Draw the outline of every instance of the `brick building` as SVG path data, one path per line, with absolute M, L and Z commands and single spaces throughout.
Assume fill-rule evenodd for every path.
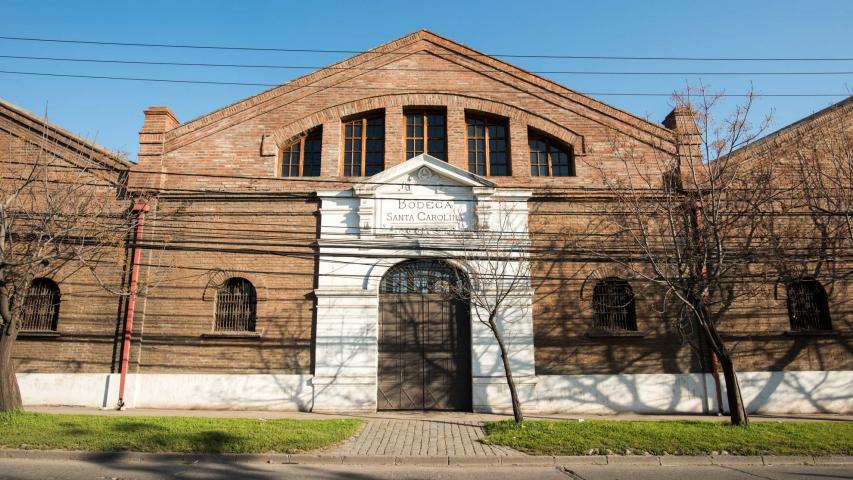
M 689 112 L 676 110 L 659 126 L 427 31 L 420 31 L 183 124 L 164 106 L 145 110 L 138 164 L 129 169 L 129 190 L 152 206 L 139 246 L 141 291 L 136 307 L 124 403 L 132 407 L 301 409 L 320 411 L 394 409 L 506 410 L 509 401 L 494 335 L 479 321 L 477 306 L 446 295 L 446 285 L 476 277 L 464 253 L 475 244 L 459 232 L 474 228 L 506 238 L 497 248 L 509 252 L 500 267 L 506 272 L 526 272 L 508 295 L 512 305 L 499 316 L 510 347 L 512 369 L 528 412 L 715 412 L 718 404 L 709 364 L 685 344 L 657 308 L 661 293 L 624 275 L 617 266 L 590 255 L 552 253 L 565 231 L 583 231 L 598 218 L 609 194 L 600 172 L 620 173 L 614 141 L 630 141 L 639 160 L 634 175 L 654 175 L 655 159 L 673 156 L 695 132 Z M 784 293 L 739 308 L 722 329 L 740 336 L 732 342 L 748 410 L 772 412 L 853 411 L 849 278 L 827 290 L 810 290 L 824 323 L 799 326 Z M 77 305 L 64 291 L 54 336 L 21 339 L 17 353 L 24 403 L 115 406 L 127 309 L 122 301 L 105 295 Z M 120 268 L 125 277 L 134 265 Z

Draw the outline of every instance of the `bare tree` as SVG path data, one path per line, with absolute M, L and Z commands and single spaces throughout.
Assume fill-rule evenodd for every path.
M 454 283 L 448 290 L 451 296 L 471 302 L 474 319 L 489 329 L 497 344 L 511 399 L 514 420 L 518 423 L 523 421 L 522 407 L 511 365 L 511 347 L 514 325 L 530 306 L 530 278 L 531 270 L 529 258 L 530 242 L 526 229 L 520 227 L 516 214 L 519 208 L 512 199 L 504 201 L 494 201 L 491 218 L 488 224 L 482 219 L 474 222 L 470 228 L 463 225 L 451 235 L 453 247 L 447 250 L 448 258 L 466 267 L 468 278 Z
M 17 337 L 28 315 L 39 309 L 57 309 L 57 304 L 33 305 L 30 290 L 34 280 L 44 277 L 59 279 L 80 275 L 92 284 L 117 294 L 123 294 L 120 275 L 102 275 L 108 265 L 119 265 L 119 272 L 125 260 L 125 245 L 133 223 L 129 200 L 121 198 L 125 191 L 122 183 L 126 173 L 99 161 L 96 153 L 82 149 L 76 151 L 59 142 L 65 133 L 57 134 L 46 124 L 40 138 L 10 142 L 9 151 L 0 153 L 0 272 L 0 411 L 20 410 L 22 403 L 16 377 L 13 353 Z M 58 299 L 51 297 L 50 304 Z
M 723 97 L 701 88 L 675 96 L 676 107 L 671 127 L 676 129 L 676 151 L 668 153 L 664 145 L 653 145 L 653 155 L 636 141 L 618 137 L 611 142 L 617 165 L 592 165 L 599 173 L 609 195 L 597 224 L 592 230 L 610 235 L 621 247 L 609 249 L 580 246 L 591 254 L 616 263 L 663 292 L 660 312 L 671 317 L 683 340 L 698 351 L 702 340 L 719 361 L 725 381 L 732 424 L 748 424 L 748 419 L 741 396 L 734 360 L 718 330 L 720 320 L 736 301 L 757 293 L 752 287 L 762 283 L 747 281 L 755 269 L 754 254 L 760 243 L 756 223 L 770 200 L 770 192 L 762 187 L 763 179 L 748 170 L 749 163 L 735 158 L 732 153 L 753 140 L 767 128 L 769 117 L 754 125 L 750 124 L 755 97 L 752 93 L 726 117 L 719 119 L 715 116 Z

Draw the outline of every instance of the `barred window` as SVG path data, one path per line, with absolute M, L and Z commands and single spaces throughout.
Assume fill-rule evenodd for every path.
M 575 166 L 573 150 L 571 146 L 547 137 L 543 135 L 532 132 L 529 135 L 530 158 L 531 170 L 531 176 L 575 176 Z
M 491 176 L 506 176 L 511 175 L 509 161 L 508 129 L 506 121 L 482 116 L 466 116 L 468 156 L 468 171 L 478 175 Z
M 380 293 L 408 294 L 413 293 L 434 294 L 461 293 L 465 291 L 468 284 L 466 275 L 443 260 L 411 260 L 396 265 L 389 270 L 382 279 L 380 286 Z
M 593 291 L 594 328 L 613 331 L 637 331 L 634 297 L 632 290 L 628 282 L 616 277 L 608 277 L 598 282 Z
M 406 130 L 405 145 L 406 160 L 425 153 L 442 160 L 446 160 L 446 126 L 445 113 L 438 111 L 426 110 L 406 111 Z
M 371 176 L 384 170 L 384 113 L 381 112 L 363 116 L 344 122 L 343 127 L 343 135 L 344 141 L 342 171 L 343 176 Z
M 320 165 L 322 138 L 322 128 L 317 128 L 310 131 L 305 135 L 286 146 L 283 150 L 282 159 L 281 175 L 285 177 L 310 176 L 320 176 Z
M 60 290 L 55 282 L 46 278 L 40 278 L 33 281 L 28 291 L 22 306 L 21 319 L 21 331 L 28 332 L 53 332 L 57 330 L 60 302 Z
M 227 280 L 219 289 L 217 294 L 215 323 L 214 332 L 254 332 L 256 321 L 256 306 L 257 302 L 256 291 L 252 284 L 244 278 L 234 277 Z
M 787 304 L 791 330 L 797 331 L 810 330 L 832 330 L 826 291 L 818 281 L 812 278 L 802 278 L 787 284 Z

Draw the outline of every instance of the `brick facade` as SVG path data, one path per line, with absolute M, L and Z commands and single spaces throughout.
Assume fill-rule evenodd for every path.
M 424 30 L 420 31 L 183 124 L 164 106 L 146 109 L 140 137 L 139 163 L 130 171 L 130 190 L 157 198 L 145 231 L 141 274 L 144 287 L 138 304 L 130 373 L 217 373 L 312 374 L 313 366 L 319 203 L 316 191 L 348 188 L 359 179 L 341 176 L 342 119 L 368 111 L 381 111 L 385 119 L 385 169 L 401 163 L 404 155 L 405 108 L 428 107 L 446 110 L 448 162 L 467 171 L 466 115 L 484 114 L 506 119 L 512 176 L 488 178 L 502 188 L 531 188 L 529 230 L 535 247 L 553 251 L 565 232 L 588 233 L 608 198 L 598 169 L 620 176 L 615 145 L 631 143 L 640 162 L 637 173 L 654 173 L 655 161 L 696 146 L 696 134 L 684 112 L 676 111 L 658 126 Z M 639 336 L 589 336 L 592 319 L 591 294 L 596 279 L 619 274 L 618 268 L 590 256 L 569 254 L 556 260 L 533 260 L 535 366 L 537 375 L 699 373 L 704 367 L 658 311 L 661 291 L 633 279 Z M 743 371 L 853 370 L 850 348 L 852 312 L 849 280 L 830 291 L 834 336 L 791 337 L 784 294 L 769 288 L 763 300 L 736 307 L 720 329 L 729 335 L 738 368 Z M 87 295 L 84 309 L 70 284 L 64 285 L 60 338 L 19 341 L 20 371 L 57 372 L 114 372 L 124 312 L 122 302 L 106 294 Z M 222 335 L 213 331 L 216 288 L 228 277 L 247 278 L 257 289 L 257 335 Z M 577 176 L 572 177 L 531 177 L 528 131 L 542 133 L 574 147 Z M 279 177 L 281 148 L 312 128 L 322 128 L 321 177 Z M 126 275 L 126 265 L 115 265 L 115 277 Z M 2 142 L 15 142 L 4 128 Z

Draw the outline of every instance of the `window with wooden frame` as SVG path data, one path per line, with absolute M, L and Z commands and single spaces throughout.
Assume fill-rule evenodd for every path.
M 594 288 L 592 297 L 593 309 L 593 328 L 597 330 L 612 331 L 637 331 L 635 307 L 633 292 L 628 282 L 617 277 L 608 277 L 599 281 Z
M 575 165 L 573 147 L 543 134 L 529 130 L 528 139 L 530 154 L 531 176 L 575 176 Z
M 790 282 L 787 286 L 787 304 L 791 331 L 827 331 L 832 329 L 826 291 L 820 283 L 813 278 L 803 278 Z
M 413 110 L 405 112 L 406 122 L 405 145 L 405 161 L 421 154 L 425 153 L 439 159 L 446 161 L 446 116 L 444 112 L 435 110 Z
M 257 297 L 255 288 L 247 279 L 236 277 L 232 277 L 227 280 L 218 288 L 216 300 L 214 332 L 255 332 L 256 324 L 256 315 Z
M 468 170 L 473 173 L 484 176 L 507 176 L 511 174 L 509 162 L 509 141 L 507 120 L 477 115 L 466 115 L 468 158 Z
M 21 311 L 21 332 L 56 332 L 58 322 L 60 302 L 60 291 L 58 285 L 53 281 L 47 278 L 39 278 L 32 281 L 27 293 Z
M 343 151 L 342 176 L 371 176 L 384 170 L 384 112 L 377 112 L 344 121 L 343 128 L 344 147 Z
M 283 177 L 316 176 L 320 175 L 322 136 L 322 128 L 315 128 L 288 144 L 282 151 L 281 166 L 281 174 Z

